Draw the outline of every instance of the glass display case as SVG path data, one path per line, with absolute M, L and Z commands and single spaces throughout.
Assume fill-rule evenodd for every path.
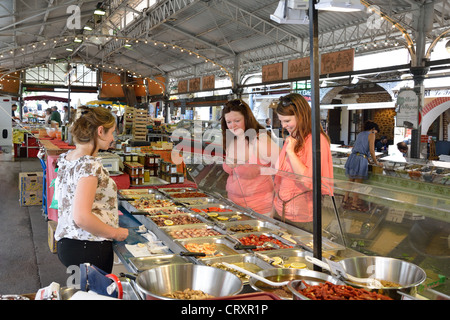
M 427 275 L 426 281 L 420 285 L 419 294 L 426 296 L 434 292 L 446 295 L 450 295 L 450 195 L 422 193 L 412 189 L 381 186 L 349 182 L 335 177 L 333 181 L 322 180 L 321 227 L 322 251 L 323 257 L 338 261 L 353 256 L 377 256 L 394 258 L 409 262 L 423 269 Z M 291 240 L 310 252 L 314 246 L 312 225 L 303 217 L 310 217 L 312 221 L 312 179 L 277 170 L 270 170 L 266 167 L 247 164 L 229 168 L 220 161 L 209 159 L 201 154 L 184 153 L 183 157 L 187 167 L 188 178 L 194 181 L 200 189 L 258 215 L 260 219 L 274 223 L 291 235 Z M 350 197 L 357 195 L 363 205 L 359 207 L 346 206 L 343 200 L 347 192 Z M 279 189 L 282 185 L 291 187 L 288 193 Z M 288 208 L 291 199 L 284 197 L 290 193 L 293 205 Z M 296 222 L 288 219 L 296 216 L 300 222 Z M 267 202 L 271 204 L 269 209 L 262 204 Z

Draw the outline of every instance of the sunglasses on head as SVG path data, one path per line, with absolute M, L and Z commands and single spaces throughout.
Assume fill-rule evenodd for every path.
M 280 104 L 284 107 L 286 107 L 293 104 L 293 103 L 290 97 L 288 96 L 281 96 L 279 99 L 279 104 Z

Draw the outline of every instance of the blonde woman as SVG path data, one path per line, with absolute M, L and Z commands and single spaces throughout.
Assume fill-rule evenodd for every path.
M 60 155 L 58 162 L 57 184 L 59 188 L 58 201 L 58 224 L 55 234 L 58 256 L 61 262 L 66 266 L 88 263 L 97 267 L 108 273 L 112 270 L 114 256 L 112 245 L 112 240 L 123 241 L 128 237 L 128 229 L 118 227 L 117 187 L 114 181 L 110 178 L 107 170 L 103 168 L 101 159 L 96 157 L 99 150 L 107 150 L 114 140 L 114 133 L 116 122 L 114 116 L 105 108 L 99 107 L 97 108 L 87 108 L 71 127 L 71 133 L 75 143 L 76 149 Z

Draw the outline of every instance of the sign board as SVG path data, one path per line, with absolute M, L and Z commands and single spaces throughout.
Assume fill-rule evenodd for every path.
M 213 75 L 208 75 L 210 76 L 206 76 L 202 77 L 202 90 L 213 90 L 215 87 L 215 76 Z
M 346 72 L 353 71 L 354 63 L 355 49 L 349 49 L 341 51 L 328 53 L 321 55 L 321 62 L 320 64 L 321 74 L 328 74 Z
M 263 66 L 262 69 L 262 82 L 269 82 L 281 80 L 283 79 L 283 63 L 282 62 Z
M 189 92 L 201 91 L 200 90 L 200 78 L 192 78 L 194 79 L 189 79 Z
M 188 89 L 188 82 L 187 80 L 183 80 L 178 82 L 178 93 L 186 93 Z
M 419 98 L 416 92 L 412 89 L 403 89 L 398 93 L 396 106 L 397 106 L 396 122 L 396 126 L 400 127 L 404 127 L 412 129 L 418 129 L 419 107 Z
M 302 58 L 288 61 L 288 78 L 290 79 L 295 78 L 308 77 L 310 74 L 310 58 L 308 57 L 304 57 L 306 58 Z

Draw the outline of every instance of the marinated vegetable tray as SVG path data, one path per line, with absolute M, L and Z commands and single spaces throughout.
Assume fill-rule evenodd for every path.
M 205 223 L 205 222 L 201 216 L 197 214 L 192 214 L 188 213 L 190 214 L 175 214 L 168 216 L 163 215 L 155 216 L 151 216 L 150 219 L 159 227 L 178 225 L 188 225 L 192 224 Z
M 244 284 L 248 284 L 249 276 L 243 273 L 231 268 L 226 267 L 223 263 L 224 262 L 230 263 L 254 273 L 256 273 L 264 269 L 272 268 L 272 266 L 266 262 L 254 255 L 250 254 L 238 254 L 240 255 L 235 255 L 220 257 L 208 258 L 202 259 L 202 263 L 206 265 L 229 271 L 235 274 L 242 280 Z
M 224 222 L 223 225 L 227 232 L 238 233 L 264 232 L 274 231 L 278 229 L 278 227 L 271 223 L 266 221 L 258 220 L 254 219 L 243 222 L 242 223 L 240 218 L 238 221 Z
M 293 250 L 271 251 L 266 252 L 262 254 L 257 255 L 266 262 L 271 264 L 272 266 L 280 268 L 292 268 L 301 269 L 305 268 L 313 270 L 313 266 L 310 262 L 306 261 L 305 256 L 307 255 L 311 255 L 311 253 L 296 249 L 291 249 Z
M 206 239 L 179 240 L 174 241 L 183 246 L 186 251 L 192 252 L 203 253 L 207 257 L 214 257 L 231 255 L 235 255 L 243 252 L 233 248 L 234 244 L 223 236 L 218 237 L 214 237 Z M 198 258 L 204 259 L 200 255 Z
M 272 233 L 251 233 L 249 234 L 239 235 L 238 239 L 241 245 L 245 246 L 254 251 L 278 250 L 279 249 L 290 249 L 294 248 L 295 244 L 291 243 L 288 241 Z M 240 245 L 239 248 L 243 248 Z
M 181 239 L 198 238 L 218 236 L 223 235 L 224 231 L 215 226 L 211 226 L 207 224 L 196 224 L 198 225 L 188 227 L 184 226 L 161 227 L 162 230 L 167 233 L 170 238 L 174 239 Z

